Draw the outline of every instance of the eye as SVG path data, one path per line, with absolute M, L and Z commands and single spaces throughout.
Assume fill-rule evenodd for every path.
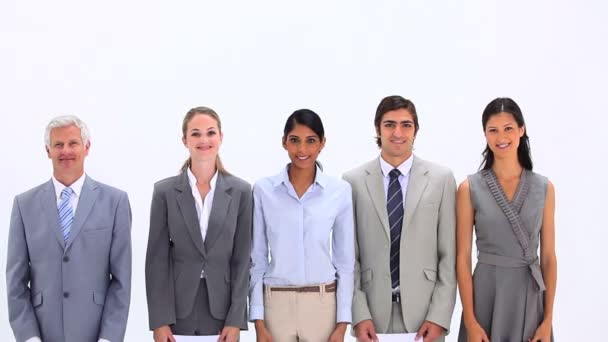
M 312 144 L 316 143 L 317 139 L 315 138 L 308 138 L 307 141 L 307 143 Z
M 289 140 L 289 142 L 294 143 L 294 144 L 299 142 L 299 139 L 296 137 L 290 137 Z
M 497 129 L 496 128 L 490 128 L 487 130 L 489 133 L 493 133 L 497 132 Z
M 194 137 L 199 137 L 201 136 L 200 132 L 196 131 L 195 131 L 191 133 L 191 136 Z
M 394 128 L 395 126 L 395 124 L 391 122 L 386 122 L 384 125 L 384 127 L 389 128 Z
M 411 128 L 412 127 L 412 123 L 408 122 L 407 122 L 403 124 L 403 127 L 407 128 Z
M 207 134 L 207 136 L 212 136 L 216 135 L 216 131 L 208 131 Z
M 507 127 L 505 127 L 505 131 L 509 131 L 513 130 L 513 127 L 509 126 Z
M 53 145 L 55 148 L 59 148 L 62 147 L 63 144 L 61 143 L 57 143 Z

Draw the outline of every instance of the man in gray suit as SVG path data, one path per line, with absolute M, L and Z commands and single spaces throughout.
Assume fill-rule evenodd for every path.
M 450 170 L 419 158 L 413 155 L 413 144 L 419 128 L 418 119 L 414 104 L 400 96 L 389 96 L 379 103 L 374 121 L 377 134 L 377 143 L 381 150 L 379 157 L 345 174 L 344 179 L 352 185 L 355 216 L 356 244 L 355 292 L 353 302 L 353 319 L 354 333 L 359 341 L 377 341 L 376 333 L 417 333 L 425 341 L 443 341 L 450 324 L 456 293 L 455 260 L 455 180 Z
M 125 192 L 95 181 L 84 173 L 84 161 L 90 146 L 88 129 L 82 121 L 73 116 L 62 116 L 53 119 L 46 128 L 45 141 L 48 156 L 53 162 L 53 179 L 15 197 L 10 224 L 6 275 L 10 324 L 17 341 L 68 342 L 123 341 L 125 332 L 130 300 L 131 266 L 131 247 L 130 236 L 131 216 L 128 198 Z

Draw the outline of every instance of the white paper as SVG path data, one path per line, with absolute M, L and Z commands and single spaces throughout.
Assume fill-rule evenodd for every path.
M 377 336 L 380 342 L 413 342 L 415 341 L 416 333 L 404 333 L 402 334 L 377 334 Z M 420 340 L 415 342 L 421 342 L 422 340 L 421 338 Z
M 191 336 L 173 335 L 176 341 L 177 342 L 217 342 L 219 339 L 219 335 L 201 336 Z

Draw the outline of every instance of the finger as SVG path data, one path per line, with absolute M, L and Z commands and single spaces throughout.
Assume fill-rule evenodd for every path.
M 421 337 L 424 337 L 427 332 L 428 328 L 428 326 L 425 322 L 420 328 L 417 333 L 415 338 L 415 342 L 416 341 L 420 340 Z

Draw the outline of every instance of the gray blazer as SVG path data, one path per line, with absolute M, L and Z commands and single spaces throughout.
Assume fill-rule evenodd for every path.
M 56 196 L 53 183 L 49 181 L 15 197 L 12 213 L 8 240 L 7 279 L 9 318 L 16 340 L 20 342 L 37 335 L 45 342 L 93 342 L 101 338 L 114 342 L 123 341 L 126 327 L 130 300 L 131 266 L 131 214 L 127 193 L 95 181 L 86 176 L 67 243 L 63 239 L 59 222 Z
M 426 319 L 447 328 L 450 324 L 456 296 L 455 255 L 455 198 L 456 186 L 454 178 L 450 170 L 414 156 L 405 201 L 405 211 L 400 244 L 400 287 L 402 299 L 401 303 L 405 326 L 408 332 L 416 332 Z M 386 332 L 391 316 L 391 281 L 389 268 L 390 234 L 382 174 L 379 159 L 377 158 L 345 174 L 344 179 L 352 185 L 356 233 L 355 291 L 353 303 L 353 325 L 363 320 L 372 319 L 378 332 Z
M 216 185 L 206 238 L 203 242 L 193 198 L 186 171 L 179 175 L 155 183 L 151 207 L 150 228 L 145 267 L 147 297 L 149 316 L 149 325 L 151 330 L 161 326 L 175 324 L 177 318 L 185 318 L 192 310 L 200 280 L 202 269 L 207 283 L 210 311 L 214 318 L 225 321 L 225 325 L 247 329 L 246 315 L 247 309 L 248 278 L 250 265 L 252 206 L 251 185 L 232 175 L 218 173 Z

